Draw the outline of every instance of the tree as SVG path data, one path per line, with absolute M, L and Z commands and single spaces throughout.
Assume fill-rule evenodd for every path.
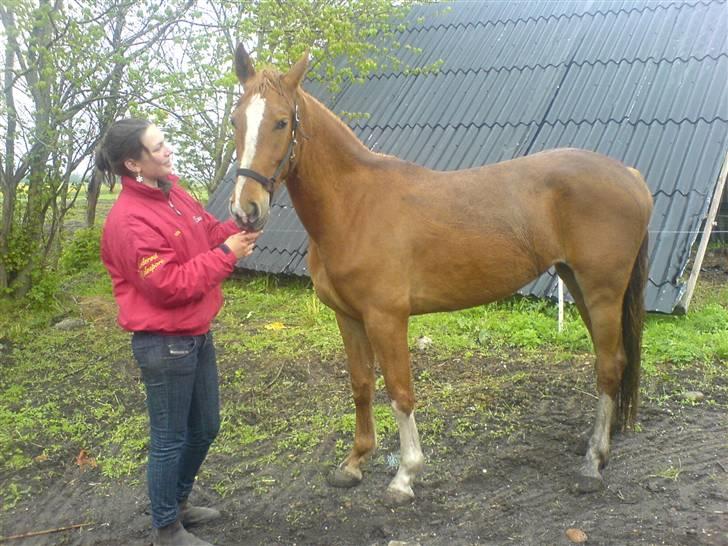
M 254 2 L 220 1 L 199 3 L 190 18 L 181 22 L 181 36 L 164 44 L 158 51 L 155 99 L 139 106 L 148 115 L 156 113 L 170 134 L 178 152 L 176 162 L 178 170 L 190 181 L 204 186 L 209 194 L 213 192 L 228 170 L 234 151 L 231 128 L 228 121 L 239 94 L 237 81 L 232 71 L 233 53 L 238 41 L 244 41 L 256 57 L 258 65 L 274 65 L 285 70 L 308 48 L 312 58 L 311 78 L 323 81 L 332 93 L 338 91 L 343 82 L 365 77 L 376 70 L 398 62 L 389 51 L 395 43 L 394 35 L 411 2 L 394 3 L 390 0 L 259 0 Z
M 136 53 L 166 39 L 190 4 L 182 1 L 139 2 L 110 0 L 90 3 L 71 2 L 67 5 L 60 0 L 9 0 L 0 5 L 0 17 L 5 33 L 3 109 L 7 114 L 7 123 L 0 128 L 5 144 L 0 181 L 3 205 L 0 227 L 0 292 L 23 295 L 31 288 L 33 277 L 52 260 L 57 249 L 65 215 L 74 202 L 80 188 L 69 184 L 72 173 L 87 164 L 105 128 L 120 113 L 125 111 L 132 96 L 129 90 L 139 85 L 125 70 Z M 146 13 L 162 13 L 150 17 Z
M 232 70 L 233 52 L 238 41 L 244 41 L 257 57 L 258 65 L 269 63 L 284 69 L 308 47 L 314 59 L 312 77 L 325 81 L 333 93 L 344 81 L 362 77 L 379 67 L 383 58 L 397 62 L 388 52 L 398 20 L 410 3 L 379 0 L 216 0 L 4 0 L 0 7 L 0 19 L 4 31 L 3 80 L 0 127 L 5 146 L 0 155 L 0 196 L 3 200 L 0 221 L 0 294 L 24 295 L 40 272 L 55 264 L 66 214 L 87 183 L 87 224 L 93 225 L 102 175 L 93 169 L 91 159 L 100 139 L 113 121 L 129 113 L 147 116 L 168 131 L 177 148 L 178 170 L 188 182 L 204 184 L 211 193 L 227 171 L 234 151 L 228 120 L 239 92 Z M 82 184 L 71 184 L 71 175 L 82 172 Z

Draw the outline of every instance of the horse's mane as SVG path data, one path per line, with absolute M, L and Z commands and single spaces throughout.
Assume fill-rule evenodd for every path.
M 370 150 L 358 137 L 348 124 L 347 124 L 339 117 L 314 96 L 301 89 L 307 99 L 315 103 L 330 120 L 343 131 L 350 135 L 352 139 L 352 141 L 361 152 L 364 152 L 372 156 L 387 159 L 400 160 L 392 155 Z
M 283 75 L 278 70 L 272 69 L 263 69 L 257 72 L 258 77 L 249 86 L 245 86 L 245 92 L 262 95 L 267 91 L 272 89 L 288 101 L 292 105 L 295 98 L 291 96 L 285 89 L 282 81 Z M 376 157 L 391 159 L 398 159 L 393 156 L 386 154 L 369 150 L 359 139 L 351 128 L 340 118 L 330 110 L 318 99 L 301 88 L 299 91 L 303 93 L 306 98 L 316 104 L 327 117 L 337 126 L 352 137 L 352 141 L 361 152 L 365 152 Z
M 261 95 L 271 88 L 283 97 L 292 101 L 292 98 L 286 93 L 282 84 L 282 79 L 283 75 L 278 71 L 271 69 L 264 69 L 258 72 L 258 78 L 255 78 L 255 82 L 251 82 L 250 85 L 244 85 L 245 93 L 261 94 Z

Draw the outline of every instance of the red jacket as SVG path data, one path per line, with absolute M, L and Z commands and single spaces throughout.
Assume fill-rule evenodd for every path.
M 218 246 L 231 235 L 240 231 L 232 220 L 222 223 L 205 211 L 201 205 L 178 185 L 178 177 L 171 176 L 168 192 L 139 183 L 128 177 L 122 177 L 122 189 L 105 222 L 101 248 L 102 259 L 112 279 L 114 295 L 119 307 L 118 321 L 122 328 L 131 331 L 145 331 L 184 335 L 197 335 L 206 333 L 222 305 L 221 282 L 233 272 L 237 260 L 234 254 Z

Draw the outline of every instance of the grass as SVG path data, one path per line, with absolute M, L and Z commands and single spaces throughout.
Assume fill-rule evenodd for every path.
M 111 480 L 135 475 L 144 461 L 147 438 L 142 386 L 134 375 L 127 335 L 114 325 L 110 284 L 103 270 L 96 265 L 63 280 L 68 297 L 59 296 L 58 304 L 39 308 L 1 302 L 3 372 L 0 381 L 0 476 L 0 495 L 7 510 L 32 491 L 24 476 L 42 473 L 55 462 L 71 462 L 82 449 L 93 455 L 103 476 Z M 287 362 L 315 362 L 320 374 L 335 374 L 335 362 L 343 362 L 343 351 L 332 312 L 317 302 L 307 280 L 249 276 L 229 281 L 225 286 L 226 305 L 215 323 L 223 392 L 223 429 L 211 456 L 241 460 L 230 476 L 214 486 L 221 495 L 236 492 L 235 473 L 259 472 L 256 484 L 261 492 L 270 487 L 279 461 L 311 460 L 326 433 L 336 435 L 336 459 L 345 456 L 355 426 L 345 376 L 327 399 L 304 399 L 291 406 L 286 399 L 291 390 L 302 387 L 287 371 Z M 575 311 L 568 306 L 564 332 L 556 332 L 556 308 L 548 303 L 519 298 L 460 312 L 413 317 L 409 338 L 413 351 L 418 337 L 428 335 L 434 342 L 425 350 L 428 358 L 438 361 L 478 357 L 508 360 L 514 352 L 527 360 L 551 362 L 589 356 L 590 340 Z M 728 348 L 728 291 L 711 287 L 699 296 L 688 316 L 649 315 L 644 336 L 644 376 L 669 382 L 680 390 L 679 370 L 699 365 L 704 374 L 696 389 L 726 375 L 726 352 Z M 478 390 L 464 397 L 450 381 L 425 370 L 415 370 L 424 447 L 446 432 L 463 443 L 477 435 L 508 436 L 520 411 L 517 405 L 493 407 L 499 391 L 528 388 L 527 370 L 495 375 L 478 369 Z M 379 377 L 375 410 L 383 464 L 396 446 L 396 426 Z M 83 329 L 67 331 L 54 329 L 52 324 L 65 316 L 82 316 L 87 322 Z M 447 422 L 440 416 L 443 411 L 462 415 L 456 422 Z M 253 360 L 260 368 L 239 365 Z M 239 457 L 247 449 L 254 455 Z
M 107 480 L 139 478 L 146 451 L 147 436 L 143 389 L 131 356 L 128 336 L 114 324 L 115 306 L 108 277 L 97 259 L 88 259 L 87 241 L 98 234 L 83 232 L 66 241 L 70 264 L 82 264 L 57 272 L 60 289 L 52 299 L 42 302 L 0 300 L 0 503 L 5 510 L 11 509 L 60 466 L 69 465 L 82 449 L 96 460 L 99 474 Z M 253 475 L 256 491 L 268 490 L 282 473 L 296 473 L 296 461 L 316 462 L 326 441 L 335 447 L 327 456 L 340 460 L 348 450 L 355 426 L 342 345 L 332 312 L 317 300 L 307 279 L 276 278 L 262 275 L 245 275 L 225 282 L 226 304 L 214 323 L 223 398 L 222 431 L 209 457 L 227 465 L 224 478 L 203 469 L 202 475 L 220 495 L 234 494 L 240 486 L 240 477 Z M 557 309 L 552 303 L 517 297 L 495 304 L 457 312 L 412 317 L 408 340 L 416 357 L 414 370 L 423 447 L 432 447 L 443 433 L 463 443 L 484 434 L 494 438 L 511 435 L 522 407 L 511 401 L 529 396 L 529 369 L 469 369 L 467 377 L 458 378 L 416 365 L 422 358 L 446 367 L 452 362 L 476 358 L 505 363 L 517 359 L 549 367 L 565 361 L 591 359 L 591 341 L 573 306 L 567 306 L 564 331 L 556 332 Z M 643 363 L 646 393 L 653 401 L 680 400 L 681 391 L 696 389 L 724 389 L 728 366 L 728 287 L 700 283 L 688 316 L 648 315 L 645 329 Z M 383 382 L 379 377 L 374 410 L 380 447 L 373 463 L 391 466 L 398 440 Z M 86 326 L 73 330 L 58 330 L 53 326 L 63 317 L 82 317 Z M 417 339 L 425 335 L 434 341 L 423 353 L 416 349 Z M 102 195 L 103 206 L 110 205 L 114 196 Z M 512 392 L 510 402 L 499 398 L 500 392 Z M 457 412 L 460 417 L 453 421 L 443 417 Z

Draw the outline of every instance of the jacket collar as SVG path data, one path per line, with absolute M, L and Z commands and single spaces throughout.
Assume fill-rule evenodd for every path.
M 169 175 L 166 180 L 159 181 L 159 188 L 152 188 L 144 184 L 138 182 L 133 178 L 125 175 L 120 178 L 123 189 L 141 197 L 162 200 L 167 200 L 170 192 L 174 186 L 176 186 L 179 179 L 176 175 Z

